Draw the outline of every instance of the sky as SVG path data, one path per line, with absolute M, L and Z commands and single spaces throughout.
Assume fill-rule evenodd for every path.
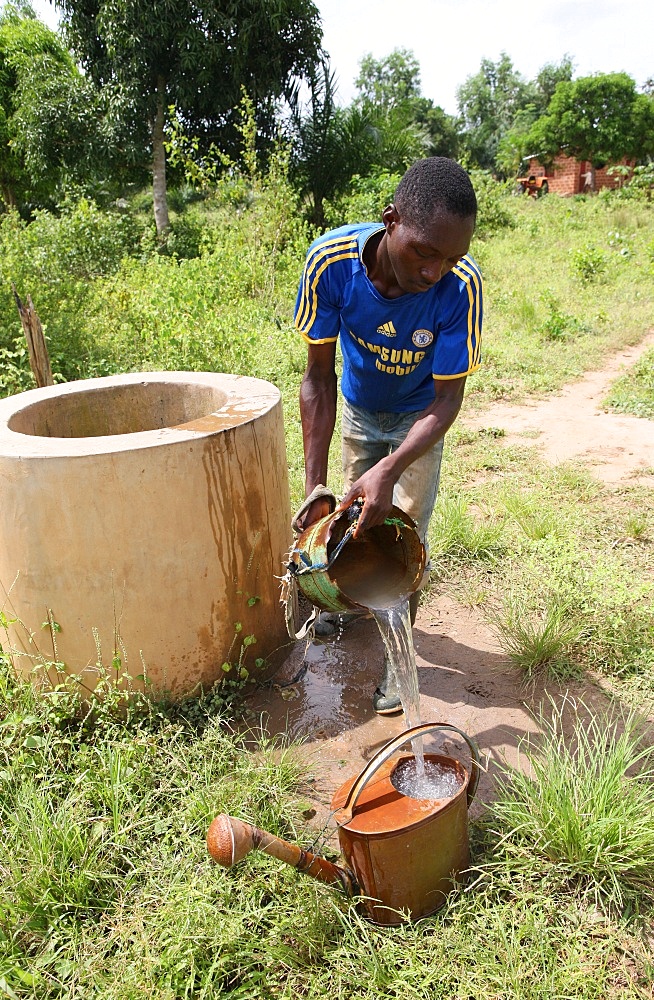
M 654 5 L 651 0 L 548 0 L 521 4 L 507 0 L 325 0 L 316 0 L 323 22 L 324 40 L 338 83 L 338 99 L 347 104 L 355 94 L 354 82 L 362 56 L 370 53 L 379 60 L 399 47 L 411 50 L 420 64 L 422 94 L 451 114 L 457 113 L 456 89 L 479 70 L 482 58 L 496 62 L 504 51 L 510 57 L 515 69 L 527 79 L 533 79 L 545 63 L 558 63 L 566 53 L 573 58 L 575 78 L 593 73 L 627 72 L 640 88 L 654 73 Z M 58 21 L 49 0 L 32 0 L 37 15 L 53 28 Z

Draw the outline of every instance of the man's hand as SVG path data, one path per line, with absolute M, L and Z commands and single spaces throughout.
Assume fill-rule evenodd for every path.
M 364 505 L 354 533 L 356 539 L 366 530 L 384 522 L 391 512 L 393 501 L 393 492 L 395 480 L 386 467 L 387 461 L 383 459 L 353 484 L 336 509 L 339 512 L 345 510 L 354 501 L 359 498 L 364 499 Z
M 319 483 L 313 490 L 309 492 L 292 521 L 292 529 L 299 535 L 313 524 L 332 513 L 336 505 L 336 498 L 332 491 L 323 485 Z
M 320 498 L 313 501 L 301 517 L 296 518 L 296 523 L 300 531 L 305 531 L 312 525 L 328 515 L 332 512 L 332 506 L 327 499 Z

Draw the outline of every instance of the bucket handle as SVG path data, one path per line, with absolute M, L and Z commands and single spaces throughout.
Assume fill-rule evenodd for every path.
M 475 741 L 464 732 L 451 724 L 441 723 L 425 723 L 407 730 L 392 739 L 380 749 L 367 764 L 350 789 L 343 806 L 336 811 L 337 822 L 339 826 L 351 821 L 358 798 L 366 785 L 381 766 L 408 741 L 439 730 L 452 730 L 461 736 L 467 744 L 470 751 L 472 767 L 467 790 L 467 805 L 470 806 L 477 789 L 481 768 L 479 750 Z

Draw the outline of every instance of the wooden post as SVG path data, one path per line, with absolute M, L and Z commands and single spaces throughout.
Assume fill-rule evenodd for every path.
M 23 305 L 15 286 L 12 282 L 12 289 L 27 342 L 31 368 L 38 388 L 54 384 L 48 351 L 40 320 L 35 310 L 30 295 L 27 296 L 27 305 Z

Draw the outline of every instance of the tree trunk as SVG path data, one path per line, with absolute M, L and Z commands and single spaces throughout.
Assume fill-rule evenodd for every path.
M 156 97 L 157 101 L 155 118 L 152 131 L 153 155 L 152 171 L 153 175 L 153 190 L 154 212 L 157 234 L 160 238 L 165 236 L 169 228 L 169 221 L 166 190 L 166 162 L 164 144 L 164 128 L 165 112 L 164 103 L 166 87 L 164 78 L 160 75 L 157 80 Z
M 23 328 L 27 343 L 31 368 L 38 388 L 54 384 L 48 351 L 40 320 L 35 310 L 30 295 L 27 296 L 27 305 L 24 305 L 17 293 L 16 286 L 12 282 L 12 290 Z
M 3 183 L 4 184 L 0 184 L 0 197 L 8 209 L 16 208 L 17 205 L 16 200 L 11 187 Z

